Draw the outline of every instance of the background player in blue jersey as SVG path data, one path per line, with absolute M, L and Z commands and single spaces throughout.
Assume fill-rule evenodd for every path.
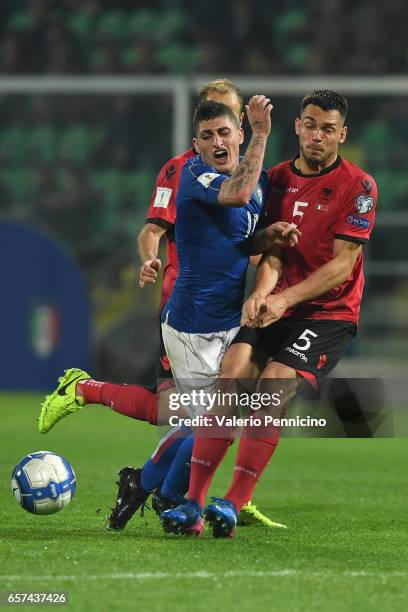
M 179 392 L 213 389 L 223 355 L 238 331 L 244 295 L 245 276 L 251 252 L 260 252 L 267 233 L 278 240 L 295 241 L 297 232 L 291 224 L 271 226 L 257 233 L 255 239 L 251 238 L 262 210 L 266 193 L 266 185 L 262 167 L 266 143 L 271 127 L 270 115 L 272 107 L 269 99 L 262 96 L 253 96 L 246 108 L 253 135 L 243 159 L 239 160 L 239 147 L 243 140 L 243 133 L 237 118 L 227 106 L 213 102 L 203 102 L 197 108 L 194 118 L 194 145 L 199 155 L 186 163 L 181 178 L 177 199 L 176 245 L 179 262 L 179 274 L 171 296 L 162 312 L 162 329 L 164 343 Z M 200 533 L 204 524 L 194 523 L 193 532 Z M 172 528 L 163 520 L 165 529 Z

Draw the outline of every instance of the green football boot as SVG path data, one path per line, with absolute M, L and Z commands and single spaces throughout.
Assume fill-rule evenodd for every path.
M 238 525 L 244 526 L 257 525 L 261 525 L 267 528 L 282 528 L 286 529 L 288 526 L 273 521 L 259 511 L 256 506 L 249 501 L 246 505 L 242 506 L 239 516 L 238 521 Z
M 63 376 L 58 379 L 59 384 L 54 392 L 46 396 L 42 405 L 39 421 L 39 431 L 44 434 L 48 432 L 56 423 L 69 414 L 73 413 L 81 409 L 85 403 L 84 398 L 76 395 L 76 385 L 79 381 L 91 378 L 89 374 L 82 370 L 77 368 L 72 368 L 65 371 Z

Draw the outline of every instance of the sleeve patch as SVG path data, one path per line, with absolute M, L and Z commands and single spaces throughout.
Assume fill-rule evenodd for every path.
M 206 172 L 197 177 L 197 181 L 202 184 L 204 188 L 208 188 L 212 181 L 216 180 L 214 179 L 220 176 L 220 174 L 216 173 Z
M 347 223 L 354 225 L 363 229 L 367 229 L 371 226 L 371 221 L 369 219 L 357 216 L 358 215 L 350 215 L 346 218 Z
M 361 214 L 369 213 L 372 209 L 374 204 L 374 200 L 372 196 L 370 196 L 361 193 L 357 195 L 355 200 L 356 206 L 357 211 Z
M 156 207 L 163 208 L 167 208 L 173 191 L 171 188 L 161 187 L 157 187 L 156 194 L 153 206 Z

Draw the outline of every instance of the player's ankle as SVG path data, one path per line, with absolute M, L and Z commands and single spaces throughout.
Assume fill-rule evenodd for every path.
M 204 507 L 205 503 L 201 503 L 195 499 L 189 498 L 187 498 L 187 502 L 188 502 L 194 506 L 197 511 L 202 512 L 202 511 Z
M 89 381 L 91 379 L 86 379 L 84 380 L 78 381 L 76 384 L 75 391 L 75 395 L 77 398 L 81 398 L 81 404 L 82 402 L 85 404 L 87 403 L 86 398 L 86 396 L 83 388 L 83 384 Z

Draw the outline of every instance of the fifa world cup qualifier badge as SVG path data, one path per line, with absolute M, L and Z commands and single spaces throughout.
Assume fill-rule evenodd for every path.
M 367 195 L 362 193 L 357 195 L 355 200 L 356 206 L 357 211 L 361 214 L 369 213 L 372 209 L 374 204 L 374 200 L 372 196 Z

